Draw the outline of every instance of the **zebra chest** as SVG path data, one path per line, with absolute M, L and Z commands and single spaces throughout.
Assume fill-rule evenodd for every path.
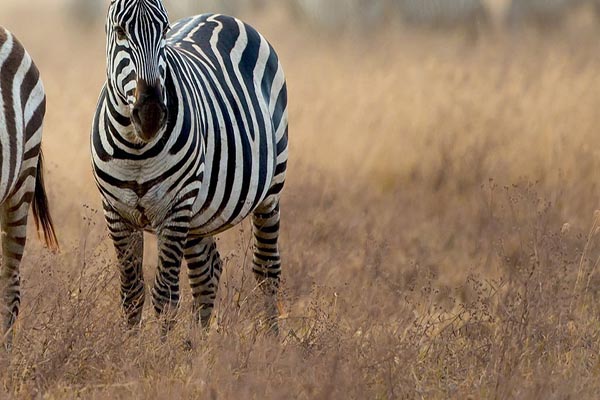
M 120 191 L 121 194 L 118 200 L 111 201 L 112 207 L 127 221 L 132 225 L 138 228 L 153 231 L 160 226 L 168 213 L 170 206 L 169 202 L 165 198 L 153 193 L 141 197 L 132 190 L 126 189 Z
M 175 193 L 173 193 L 168 190 L 171 185 L 170 179 L 145 181 L 139 178 L 131 180 L 125 180 L 121 182 L 116 191 L 114 198 L 111 202 L 113 207 L 124 219 L 137 228 L 153 231 L 160 227 L 163 222 L 168 215 L 172 205 Z
M 186 163 L 181 169 L 173 169 L 174 162 L 162 154 L 158 156 L 141 160 L 114 159 L 94 169 L 103 173 L 96 172 L 100 186 L 105 193 L 104 199 L 123 219 L 136 228 L 151 231 L 159 230 L 170 216 L 182 195 L 182 190 L 188 192 L 199 185 L 195 181 L 195 170 L 188 168 Z M 190 163 L 194 160 L 190 159 Z

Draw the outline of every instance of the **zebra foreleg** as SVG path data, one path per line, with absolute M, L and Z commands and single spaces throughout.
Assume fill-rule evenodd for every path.
M 2 295 L 2 323 L 5 349 L 10 349 L 12 345 L 13 333 L 12 329 L 19 312 L 20 302 L 20 273 L 19 268 L 23 255 L 26 239 L 28 211 L 33 196 L 35 181 L 33 175 L 28 175 L 19 187 L 0 207 L 0 217 L 2 232 L 2 269 L 0 275 L 0 287 Z
M 188 267 L 188 275 L 193 297 L 193 313 L 195 323 L 199 322 L 204 329 L 208 329 L 218 289 L 222 268 L 222 261 L 218 252 L 215 239 L 212 237 L 205 237 L 203 238 L 192 238 L 187 240 L 185 251 L 185 257 Z
M 121 291 L 121 305 L 128 324 L 131 328 L 137 326 L 141 321 L 142 314 L 145 297 L 145 287 L 142 267 L 143 255 L 143 232 L 132 227 L 123 220 L 118 214 L 105 204 L 104 210 L 110 236 L 113 241 L 117 255 L 120 273 Z
M 262 290 L 266 297 L 266 313 L 268 326 L 270 331 L 276 334 L 278 333 L 278 320 L 277 297 L 280 281 L 281 263 L 278 245 L 280 214 L 278 201 L 264 204 L 255 210 L 253 214 L 253 232 L 254 238 L 253 261 L 253 270 L 255 277 L 259 283 Z
M 174 324 L 180 300 L 180 270 L 191 216 L 192 196 L 187 201 L 174 208 L 169 217 L 157 232 L 158 240 L 158 267 L 152 292 L 153 305 L 158 316 L 164 316 L 164 323 L 162 327 L 163 338 Z

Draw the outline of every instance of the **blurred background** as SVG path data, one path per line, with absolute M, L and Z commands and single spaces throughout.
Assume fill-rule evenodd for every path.
M 540 28 L 555 29 L 574 19 L 575 15 L 589 13 L 594 20 L 600 16 L 600 0 L 594 0 L 281 0 L 167 0 L 165 3 L 174 17 L 209 12 L 214 12 L 242 16 L 255 12 L 262 12 L 266 8 L 285 6 L 295 22 L 307 23 L 316 28 L 330 31 L 380 29 L 386 25 L 398 23 L 414 27 L 424 27 L 436 29 L 463 28 L 475 35 L 478 31 L 495 27 L 515 28 L 530 25 Z M 77 17 L 90 22 L 102 19 L 106 1 L 102 0 L 63 0 Z
M 336 398 L 542 398 L 595 397 L 600 390 L 599 265 L 600 187 L 600 0 L 166 0 L 171 19 L 195 13 L 220 12 L 239 16 L 259 30 L 277 50 L 287 75 L 290 119 L 290 160 L 282 204 L 282 242 L 284 289 L 284 332 L 292 332 L 274 353 L 250 327 L 255 322 L 248 282 L 250 225 L 246 222 L 219 237 L 226 267 L 215 325 L 219 331 L 201 355 L 213 369 L 195 369 L 182 362 L 198 355 L 152 347 L 154 336 L 112 344 L 120 336 L 116 270 L 90 168 L 89 129 L 105 74 L 104 21 L 108 0 L 1 0 L 0 23 L 18 36 L 40 67 L 49 99 L 43 144 L 46 159 L 47 187 L 63 250 L 51 255 L 34 239 L 29 241 L 23 268 L 24 303 L 12 365 L 0 375 L 9 394 L 39 395 L 40 391 L 97 384 L 97 392 L 114 395 L 111 382 L 124 383 L 122 395 L 174 396 L 170 388 L 196 388 L 194 379 L 220 384 L 214 391 L 225 398 L 277 397 Z M 156 253 L 153 238 L 149 236 L 144 263 L 148 283 L 153 279 Z M 164 375 L 159 366 L 165 358 L 187 373 Z M 189 294 L 183 273 L 184 307 L 189 307 Z M 323 386 L 323 376 L 330 377 L 333 387 Z M 48 344 L 47 331 L 56 337 Z M 130 369 L 126 357 L 136 360 Z

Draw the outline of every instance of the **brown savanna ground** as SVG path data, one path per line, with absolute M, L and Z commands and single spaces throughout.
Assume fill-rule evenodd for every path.
M 36 240 L 33 228 L 22 269 L 23 303 L 12 354 L 0 355 L 0 397 L 33 398 L 358 398 L 457 398 L 595 398 L 600 392 L 600 234 L 600 125 L 600 49 L 597 29 L 586 21 L 554 34 L 488 32 L 474 43 L 458 33 L 432 35 L 391 28 L 363 40 L 352 34 L 334 40 L 292 23 L 279 10 L 247 18 L 274 43 L 286 68 L 289 86 L 291 158 L 282 208 L 283 310 L 279 340 L 264 334 L 257 322 L 261 306 L 250 271 L 250 226 L 247 222 L 220 237 L 220 248 L 226 264 L 214 324 L 205 338 L 190 329 L 189 292 L 183 272 L 184 299 L 175 331 L 162 344 L 150 306 L 138 334 L 127 333 L 122 324 L 113 251 L 107 240 L 89 162 L 88 130 L 104 74 L 104 37 L 101 26 L 81 27 L 52 2 L 1 2 L 0 23 L 15 32 L 30 50 L 43 73 L 49 104 L 44 140 L 48 192 L 63 249 L 53 255 Z M 154 242 L 148 237 L 145 262 L 148 283 L 154 274 Z M 191 337 L 192 351 L 183 345 Z

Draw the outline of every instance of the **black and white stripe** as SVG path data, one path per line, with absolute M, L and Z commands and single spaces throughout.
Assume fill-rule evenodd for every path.
M 12 337 L 12 327 L 19 311 L 20 301 L 20 277 L 19 268 L 26 242 L 27 222 L 30 205 L 32 204 L 36 225 L 42 228 L 46 242 L 50 247 L 57 247 L 57 242 L 49 212 L 43 181 L 42 159 L 40 147 L 45 106 L 45 94 L 38 70 L 27 52 L 15 37 L 0 26 L 0 221 L 2 232 L 2 267 L 0 275 L 1 315 L 5 345 L 9 348 Z
M 140 322 L 145 293 L 142 268 L 143 230 L 156 233 L 158 240 L 158 267 L 152 292 L 154 308 L 160 314 L 173 315 L 180 300 L 179 275 L 182 258 L 187 262 L 196 316 L 203 326 L 208 324 L 216 297 L 222 265 L 213 236 L 235 225 L 250 214 L 253 219 L 254 243 L 254 272 L 267 296 L 267 311 L 270 324 L 276 329 L 276 295 L 280 277 L 279 232 L 279 197 L 284 184 L 287 161 L 287 93 L 284 73 L 276 54 L 264 37 L 251 27 L 232 17 L 210 14 L 183 19 L 175 23 L 170 30 L 167 14 L 160 0 L 115 0 L 110 5 L 107 23 L 107 81 L 100 97 L 92 131 L 92 154 L 95 177 L 102 196 L 108 228 L 115 245 L 121 272 L 121 297 L 126 316 L 131 326 Z

